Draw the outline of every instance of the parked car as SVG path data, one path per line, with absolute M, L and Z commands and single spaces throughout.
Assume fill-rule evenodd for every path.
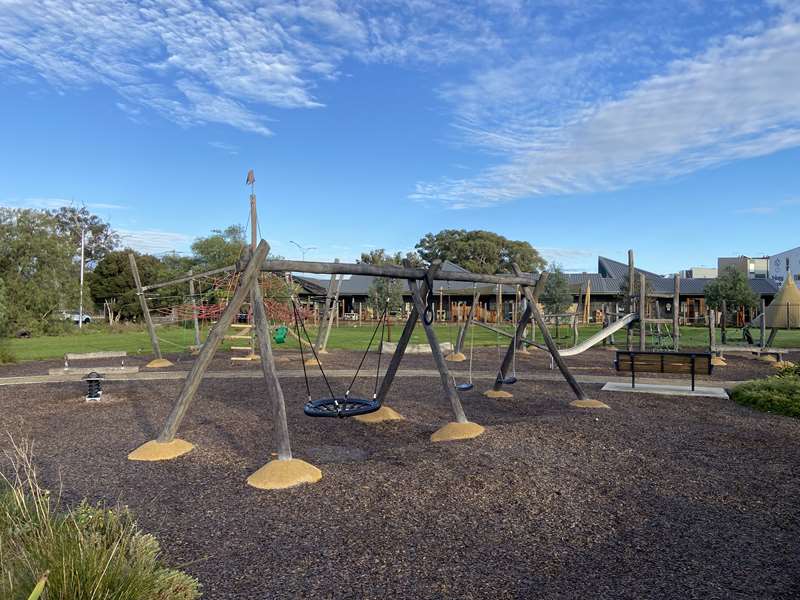
M 79 311 L 62 311 L 62 316 L 64 320 L 70 320 L 77 325 L 81 320 L 81 315 Z M 87 324 L 92 322 L 91 316 L 85 313 L 82 315 L 83 319 L 83 324 Z

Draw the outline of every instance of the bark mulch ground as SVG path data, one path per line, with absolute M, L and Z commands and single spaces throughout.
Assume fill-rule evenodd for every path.
M 728 401 L 610 393 L 588 385 L 590 395 L 608 403 L 612 410 L 580 410 L 567 407 L 571 392 L 564 383 L 520 379 L 513 400 L 486 400 L 477 389 L 462 395 L 468 418 L 488 427 L 483 437 L 461 442 L 432 445 L 428 436 L 451 417 L 437 380 L 432 378 L 397 379 L 388 402 L 409 420 L 367 427 L 352 420 L 310 419 L 301 414 L 306 392 L 301 378 L 283 379 L 295 456 L 316 464 L 325 473 L 320 483 L 275 493 L 248 488 L 244 479 L 271 457 L 270 405 L 259 379 L 206 380 L 178 434 L 198 447 L 183 458 L 161 463 L 133 463 L 124 458 L 131 449 L 156 436 L 180 389 L 180 380 L 107 383 L 104 402 L 85 404 L 80 383 L 0 387 L 0 429 L 34 440 L 36 456 L 44 481 L 71 502 L 83 498 L 129 504 L 142 526 L 159 537 L 168 560 L 200 578 L 208 599 L 260 598 L 797 598 L 800 593 L 800 421 L 752 411 Z M 358 359 L 347 353 L 332 353 L 330 363 L 345 366 Z M 430 357 L 411 357 L 406 366 L 429 367 Z M 745 361 L 768 374 L 770 365 Z M 364 393 L 371 389 L 367 378 L 360 383 Z M 598 349 L 608 364 L 613 355 Z

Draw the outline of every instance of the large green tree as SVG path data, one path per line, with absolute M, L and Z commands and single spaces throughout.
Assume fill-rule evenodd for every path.
M 429 263 L 435 259 L 451 261 L 473 272 L 492 274 L 512 271 L 512 263 L 516 262 L 523 271 L 540 271 L 546 266 L 546 262 L 534 248 L 527 241 L 511 240 L 492 232 L 480 230 L 469 231 L 461 229 L 445 229 L 436 234 L 427 233 L 416 246 L 417 252 L 424 261 Z
M 213 230 L 210 236 L 198 238 L 194 242 L 191 247 L 199 271 L 211 270 L 235 264 L 240 257 L 243 249 L 249 243 L 245 238 L 245 229 L 240 225 L 231 225 L 222 230 Z
M 759 298 L 750 287 L 745 274 L 730 265 L 720 273 L 717 279 L 706 285 L 704 292 L 706 303 L 711 309 L 721 310 L 723 299 L 726 303 L 728 310 L 735 310 L 738 306 L 753 307 L 758 306 Z
M 129 249 L 119 251 L 112 251 L 99 261 L 90 276 L 89 282 L 93 302 L 100 307 L 107 301 L 115 318 L 128 319 L 141 317 L 141 311 L 135 288 L 135 284 L 128 254 L 133 251 Z M 134 252 L 138 269 L 143 285 L 147 285 L 163 280 L 164 268 L 160 260 L 152 255 L 145 255 Z M 149 300 L 150 305 L 154 307 L 160 303 Z
M 71 240 L 60 235 L 58 223 L 53 216 L 44 210 L 0 208 L 0 277 L 4 282 L 6 291 L 7 321 L 11 329 L 26 329 L 36 332 L 46 331 L 50 319 L 58 309 L 73 309 L 77 307 L 79 284 L 76 265 L 73 260 L 74 248 Z
M 69 239 L 75 250 L 75 258 L 80 259 L 81 232 L 85 230 L 84 247 L 84 256 L 87 263 L 91 266 L 101 259 L 119 245 L 119 236 L 111 227 L 109 223 L 105 222 L 98 216 L 89 212 L 85 207 L 78 208 L 71 206 L 65 206 L 49 212 L 55 221 L 56 230 L 58 234 Z

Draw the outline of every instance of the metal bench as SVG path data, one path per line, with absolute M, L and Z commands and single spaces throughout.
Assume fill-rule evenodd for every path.
M 626 351 L 618 350 L 616 354 L 615 365 L 616 370 L 620 372 L 631 372 L 632 388 L 635 388 L 636 373 L 682 373 L 691 374 L 691 389 L 695 392 L 695 378 L 697 374 L 711 374 L 713 369 L 711 361 L 712 354 L 707 352 L 669 352 L 647 351 Z

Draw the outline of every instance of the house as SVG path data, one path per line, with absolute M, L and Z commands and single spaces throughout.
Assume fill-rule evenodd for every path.
M 502 286 L 435 280 L 433 284 L 433 298 L 434 308 L 439 319 L 453 321 L 465 319 L 475 293 L 480 293 L 478 317 L 486 321 L 515 320 L 524 306 L 524 300 L 516 286 Z M 622 311 L 625 307 L 623 295 L 628 275 L 628 264 L 600 256 L 596 273 L 566 273 L 573 293 L 573 310 L 581 314 L 588 312 L 591 320 L 605 311 Z M 345 314 L 357 315 L 361 318 L 374 318 L 369 301 L 369 290 L 375 278 L 371 276 L 356 275 L 343 280 L 340 291 L 338 313 L 341 318 Z M 713 278 L 680 279 L 680 312 L 682 321 L 687 323 L 704 322 L 706 313 L 704 290 Z M 635 268 L 637 278 L 642 273 L 646 279 L 650 296 L 658 299 L 658 310 L 663 318 L 671 318 L 674 299 L 674 278 Z M 770 279 L 752 278 L 747 281 L 757 295 L 769 302 L 777 293 L 778 285 Z M 467 271 L 460 266 L 446 260 L 441 267 L 446 271 Z M 411 293 L 404 288 L 405 314 L 411 309 Z M 590 306 L 587 312 L 583 306 L 589 290 Z M 327 281 L 316 280 L 318 286 L 327 288 Z M 536 282 L 538 275 L 530 275 L 532 285 Z
M 768 270 L 770 257 L 750 257 L 742 255 L 737 257 L 722 257 L 718 258 L 718 273 L 722 273 L 727 267 L 732 267 L 745 274 L 748 279 L 766 279 L 768 276 Z
M 769 278 L 779 283 L 782 283 L 787 273 L 791 272 L 796 281 L 800 281 L 800 246 L 771 256 L 769 259 L 769 268 L 768 270 Z

